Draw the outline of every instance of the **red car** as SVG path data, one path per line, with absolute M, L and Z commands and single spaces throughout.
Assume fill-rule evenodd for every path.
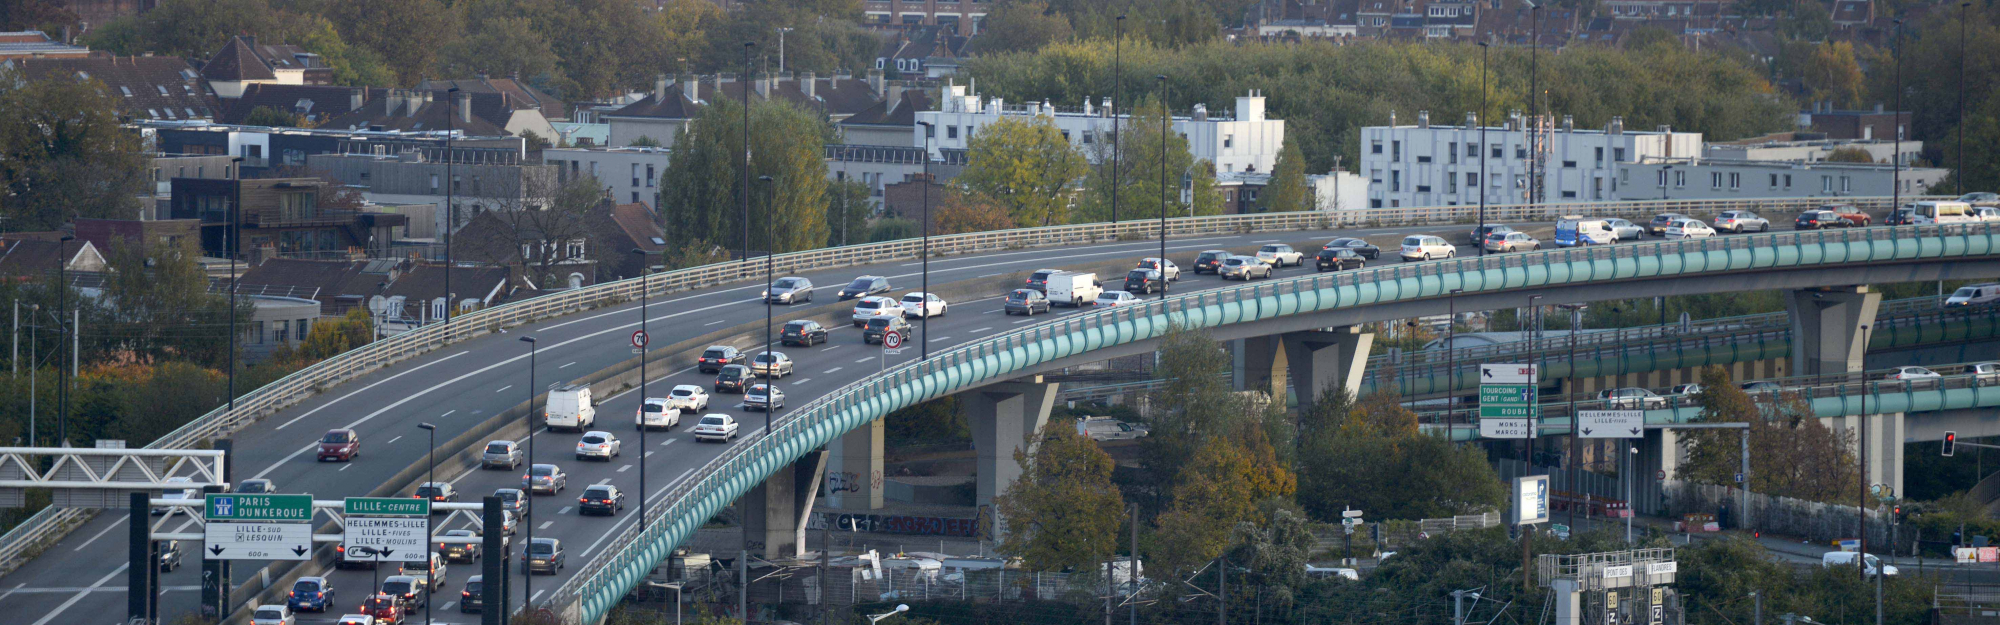
M 1872 222 L 1872 217 L 1867 213 L 1851 205 L 1832 205 L 1828 206 L 1821 206 L 1822 210 L 1832 210 L 1841 218 L 1846 220 L 1855 227 L 1869 227 Z
M 335 429 L 329 431 L 320 442 L 316 458 L 320 461 L 333 460 L 350 461 L 357 457 L 359 452 L 359 436 L 353 429 Z
M 402 623 L 405 617 L 402 600 L 392 595 L 378 593 L 365 600 L 360 607 L 360 613 L 373 617 L 378 624 L 396 625 Z

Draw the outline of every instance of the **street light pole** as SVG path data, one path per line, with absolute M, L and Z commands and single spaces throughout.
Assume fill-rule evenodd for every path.
M 1165 75 L 1157 75 L 1157 79 L 1160 89 L 1161 116 L 1160 137 L 1161 176 L 1160 232 L 1160 245 L 1161 301 L 1168 297 L 1168 282 L 1165 275 L 1166 251 L 1168 176 L 1167 149 L 1169 126 L 1171 116 Z
M 648 253 L 641 249 L 635 248 L 630 251 L 641 259 L 641 299 L 642 305 L 640 334 L 648 338 L 639 346 L 640 370 L 641 416 L 639 431 L 641 449 L 639 465 L 640 495 L 640 520 L 638 524 L 642 529 L 647 521 L 648 492 L 646 482 L 646 450 L 650 450 L 647 441 L 648 426 L 644 420 L 645 404 L 648 398 L 647 387 L 648 380 L 646 347 L 649 343 L 650 335 L 647 331 L 650 269 Z M 662 410 L 663 417 L 666 409 L 663 405 Z
M 1971 2 L 1961 2 L 1959 61 L 1958 65 L 1957 122 L 1958 166 L 1954 176 L 1957 182 L 1957 192 L 1964 195 L 1966 187 L 1965 181 L 1964 120 L 1965 99 L 1966 35 L 1966 18 Z
M 455 294 L 450 287 L 451 281 L 450 269 L 452 268 L 451 233 L 455 226 L 455 190 L 452 184 L 455 160 L 452 148 L 452 139 L 455 132 L 455 117 L 457 113 L 454 109 L 460 89 L 456 87 L 448 89 L 447 110 L 447 133 L 445 137 L 444 159 L 447 165 L 447 177 L 446 185 L 447 195 L 445 209 L 446 222 L 444 230 L 445 258 L 444 284 L 443 288 L 446 298 L 443 320 L 447 341 L 449 337 L 449 324 L 455 304 Z
M 1455 406 L 1455 392 L 1457 377 L 1455 362 L 1455 323 L 1456 319 L 1455 306 L 1455 297 L 1462 292 L 1463 288 L 1451 289 L 1448 293 L 1447 337 L 1445 341 L 1445 346 L 1448 359 L 1445 388 L 1447 401 L 1446 405 L 1447 413 Z M 1468 415 L 1468 424 L 1472 418 Z
M 919 308 L 925 313 L 920 320 L 920 353 L 922 358 L 928 359 L 928 321 L 930 317 L 928 302 L 930 295 L 928 283 L 929 238 L 931 226 L 930 208 L 928 196 L 928 191 L 932 184 L 930 177 L 931 151 L 936 128 L 931 122 L 918 121 L 925 131 L 925 148 L 921 156 L 923 177 L 921 188 L 921 203 L 922 219 L 921 230 L 922 242 L 921 251 L 922 275 L 920 288 L 924 294 Z
M 741 120 L 742 126 L 740 133 L 742 157 L 741 188 L 742 240 L 741 256 L 743 262 L 747 264 L 750 244 L 750 200 L 751 186 L 750 182 L 751 154 L 749 143 L 750 121 L 750 94 L 752 90 L 748 82 L 751 76 L 752 68 L 751 58 L 755 43 L 747 41 L 744 44 L 744 59 Z
M 59 275 L 58 285 L 59 305 L 56 317 L 57 327 L 61 330 L 57 347 L 59 383 L 59 433 L 58 446 L 66 447 L 70 444 L 67 435 L 67 417 L 69 410 L 69 383 L 70 361 L 75 355 L 65 352 L 63 344 L 71 342 L 72 333 L 81 329 L 72 327 L 64 317 L 68 315 L 67 296 L 69 289 L 66 273 L 68 243 L 74 240 L 74 236 L 64 235 L 59 240 L 58 251 L 56 255 Z M 234 399 L 234 356 L 232 348 L 231 359 L 230 393 L 232 408 Z M 232 327 L 235 314 L 234 283 L 232 278 L 232 299 L 231 303 Z M 235 261 L 232 256 L 232 270 Z
M 1119 140 L 1122 121 L 1121 110 L 1124 103 L 1122 96 L 1122 27 L 1127 15 L 1121 14 L 1114 19 L 1114 90 L 1111 109 L 1106 112 L 1112 120 L 1112 129 L 1113 161 L 1110 178 L 1111 208 L 1110 220 L 1115 234 L 1118 218 L 1118 190 L 1121 185 L 1122 145 Z
M 427 422 L 419 423 L 419 428 L 427 431 L 428 445 L 427 457 L 428 469 L 427 485 L 433 489 L 428 496 L 436 501 L 441 489 L 435 479 L 435 439 L 436 425 Z M 425 624 L 430 625 L 432 618 L 430 600 L 437 583 L 434 572 L 427 572 L 426 579 Z M 430 538 L 435 535 L 434 515 L 426 515 L 426 536 L 424 549 L 427 555 L 434 549 Z
M 1869 491 L 1868 450 L 1870 446 L 1868 438 L 1868 429 L 1869 415 L 1867 406 L 1869 393 L 1869 388 L 1864 357 L 1861 375 L 1862 384 L 1861 409 L 1858 426 L 1860 433 L 1858 439 L 1859 455 L 1859 496 L 1857 510 L 1857 517 L 1859 522 L 1857 563 L 1866 581 L 1867 530 L 1866 515 L 1868 507 Z M 1864 349 L 1871 337 L 1871 324 L 1860 324 Z
M 1903 46 L 1903 18 L 1893 19 L 1896 29 L 1895 42 L 1895 61 L 1894 78 L 1896 86 L 1894 135 L 1894 146 L 1892 156 L 1893 175 L 1892 182 L 1892 202 L 1889 214 L 1893 216 L 1900 208 L 1900 177 L 1901 169 L 1900 144 L 1903 133 L 1902 96 L 1903 87 L 1901 69 Z
M 532 336 L 523 336 L 518 339 L 528 344 L 530 360 L 528 394 L 528 409 L 523 416 L 527 423 L 527 460 L 529 478 L 522 496 L 532 514 L 534 490 L 533 476 L 535 468 L 534 438 L 535 426 L 533 419 L 536 392 L 535 379 L 535 359 L 537 348 L 536 338 Z M 523 612 L 532 615 L 532 570 L 529 564 L 534 536 L 534 525 L 525 521 L 520 523 L 526 530 L 526 541 L 523 546 Z
M 1486 230 L 1486 189 L 1488 184 L 1487 177 L 1487 155 L 1490 149 L 1487 143 L 1487 136 L 1485 120 L 1488 109 L 1489 88 L 1488 83 L 1488 60 L 1490 46 L 1486 41 L 1477 42 L 1482 56 L 1481 90 L 1482 96 L 1480 109 L 1475 119 L 1479 125 L 1480 141 L 1479 151 L 1480 169 L 1478 192 L 1479 210 L 1479 232 L 1483 235 Z M 1482 241 L 1477 247 L 1477 254 L 1481 256 L 1485 255 L 1485 247 Z
M 1568 417 L 1570 422 L 1569 445 L 1569 455 L 1566 459 L 1569 477 L 1565 485 L 1574 496 L 1580 476 L 1578 464 L 1580 440 L 1578 430 L 1577 404 L 1578 394 L 1581 390 L 1581 381 L 1577 375 L 1576 364 L 1577 337 L 1580 332 L 1582 312 L 1587 308 L 1587 304 L 1566 304 L 1562 306 L 1571 312 L 1571 326 L 1569 330 L 1569 361 L 1571 369 L 1566 378 L 1569 402 Z M 1572 532 L 1576 531 L 1576 506 L 1573 500 L 1568 507 L 1568 522 Z
M 766 339 L 762 356 L 767 370 L 765 385 L 767 386 L 765 410 L 765 436 L 771 433 L 773 407 L 775 403 L 774 398 L 778 392 L 776 385 L 778 372 L 776 358 L 773 352 L 773 336 L 774 310 L 771 294 L 774 283 L 774 257 L 772 253 L 775 234 L 771 195 L 775 193 L 774 180 L 770 175 L 763 175 L 758 178 L 764 189 L 766 197 L 766 277 L 767 281 L 764 300 L 767 316 L 765 329 Z

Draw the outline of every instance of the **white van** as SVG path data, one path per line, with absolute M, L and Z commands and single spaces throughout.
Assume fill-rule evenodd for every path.
M 571 384 L 550 391 L 545 402 L 545 421 L 549 430 L 554 431 L 565 429 L 581 432 L 593 426 L 595 412 L 589 385 Z
M 1916 201 L 1912 221 L 1916 224 L 1945 224 L 1970 223 L 1979 220 L 1972 211 L 1971 205 L 1965 202 L 1953 201 Z
M 1555 241 L 1558 246 L 1567 247 L 1608 244 L 1616 242 L 1618 238 L 1606 220 L 1593 218 L 1587 219 L 1580 215 L 1562 216 L 1556 226 Z
M 1048 276 L 1045 287 L 1046 293 L 1052 305 L 1065 305 L 1073 307 L 1096 303 L 1102 292 L 1095 274 L 1090 272 L 1057 272 Z
M 1864 554 L 1849 551 L 1824 552 L 1823 559 L 1823 566 L 1827 568 L 1842 567 L 1853 568 L 1856 564 L 1856 558 Z M 1891 576 L 1898 576 L 1898 568 L 1892 565 L 1884 565 L 1874 554 L 1867 554 L 1864 561 L 1865 574 L 1871 578 L 1879 572 L 1884 575 Z
M 1989 283 L 1964 286 L 1958 289 L 1946 299 L 1944 306 L 1963 306 L 1982 305 L 2000 302 L 2000 283 Z

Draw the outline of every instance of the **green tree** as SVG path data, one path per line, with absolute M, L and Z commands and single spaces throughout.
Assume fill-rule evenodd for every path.
M 1004 118 L 981 128 L 968 145 L 968 164 L 957 180 L 960 184 L 997 202 L 1010 214 L 1015 225 L 1022 227 L 1049 226 L 1068 222 L 1067 213 L 1071 200 L 1070 188 L 1086 171 L 1086 161 L 1048 117 L 1037 116 L 1031 119 Z
M 10 231 L 51 230 L 78 218 L 137 219 L 138 199 L 147 189 L 146 160 L 138 134 L 121 128 L 115 112 L 120 103 L 100 82 L 59 79 L 24 81 L 10 70 L 0 70 L 0 84 L 21 85 L 0 92 L 0 182 L 7 192 L 0 195 L 0 216 Z
M 291 112 L 260 105 L 256 107 L 243 119 L 242 124 L 250 126 L 283 127 L 301 127 L 299 116 Z
M 1304 158 L 1296 141 L 1286 141 L 1274 164 L 1269 182 L 1259 197 L 1257 208 L 1258 212 L 1289 212 L 1314 210 L 1313 193 L 1307 181 Z
M 1271 514 L 1269 521 L 1261 525 L 1239 522 L 1231 531 L 1228 559 L 1232 564 L 1247 568 L 1271 594 L 1269 598 L 1280 609 L 1293 605 L 1296 591 L 1307 585 L 1304 576 L 1310 556 L 1318 541 L 1313 521 L 1290 509 L 1278 509 Z
M 326 15 L 338 28 L 344 40 L 379 55 L 386 63 L 399 85 L 412 86 L 418 83 L 433 66 L 440 51 L 460 35 L 460 26 L 456 15 L 441 0 L 343 0 L 326 5 Z
M 1015 458 L 1024 471 L 994 502 L 1006 531 L 997 551 L 1021 557 L 1025 568 L 1036 571 L 1089 570 L 1115 552 L 1123 509 L 1119 489 L 1110 482 L 1114 461 L 1094 442 L 1076 433 L 1073 424 L 1051 422 L 1043 429 L 1043 439 L 1031 453 L 1016 449 Z
M 1090 166 L 1079 208 L 1073 223 L 1109 221 L 1112 187 L 1119 188 L 1119 216 L 1122 220 L 1159 218 L 1163 208 L 1168 217 L 1221 214 L 1221 196 L 1215 189 L 1213 168 L 1208 162 L 1194 160 L 1187 139 L 1174 132 L 1160 133 L 1161 121 L 1165 111 L 1155 99 L 1141 105 L 1119 132 L 1121 159 L 1112 159 L 1112 141 L 1097 141 L 1096 163 Z M 1183 196 L 1183 180 L 1191 182 L 1192 211 Z
M 1175 326 L 1169 328 L 1161 343 L 1159 364 L 1155 371 L 1163 383 L 1150 399 L 1154 409 L 1151 416 L 1151 435 L 1141 440 L 1148 466 L 1162 478 L 1174 477 L 1177 467 L 1187 466 L 1201 449 L 1212 442 L 1245 430 L 1252 412 L 1243 398 L 1232 390 L 1223 375 L 1231 366 L 1230 357 L 1217 342 L 1201 331 Z
M 1047 2 L 1040 0 L 1006 0 L 995 6 L 987 16 L 982 33 L 968 44 L 979 54 L 1015 52 L 1032 52 L 1052 42 L 1068 40 L 1072 34 L 1071 25 L 1065 17 L 1051 13 Z
M 164 55 L 173 55 L 199 59 L 209 57 L 236 35 L 279 34 L 282 21 L 264 0 L 163 0 L 157 6 L 139 15 L 118 20 L 131 24 L 114 26 L 102 35 L 92 34 L 85 37 L 84 42 L 94 48 L 122 55 L 135 55 L 149 52 Z
M 292 32 L 291 41 L 305 49 L 319 55 L 332 71 L 332 84 L 348 86 L 377 86 L 393 84 L 395 77 L 381 57 L 373 51 L 348 44 L 340 35 L 332 22 L 318 15 L 300 15 L 292 18 L 288 25 Z
M 936 199 L 933 216 L 933 234 L 955 234 L 1003 230 L 1014 228 L 1016 224 L 1005 208 L 985 195 L 969 192 L 958 186 L 946 186 L 941 196 Z
M 828 186 L 822 138 L 828 134 L 824 120 L 782 101 L 759 101 L 751 105 L 751 200 L 753 207 L 750 249 L 784 252 L 821 247 L 829 237 L 826 208 Z M 702 241 L 732 249 L 742 246 L 742 207 L 741 105 L 723 98 L 710 103 L 675 140 L 675 157 L 662 176 L 661 210 L 671 234 L 679 240 Z M 769 185 L 760 180 L 764 175 L 773 178 Z
M 1875 161 L 1870 153 L 1865 149 L 1852 147 L 1845 147 L 1832 150 L 1823 160 L 1827 162 L 1868 163 L 1874 163 Z
M 1340 390 L 1320 397 L 1312 406 L 1301 410 L 1298 460 L 1300 489 L 1297 500 L 1313 519 L 1330 522 L 1339 518 L 1342 509 L 1361 509 L 1377 519 L 1433 518 L 1489 510 L 1504 503 L 1505 492 L 1478 446 L 1456 446 L 1441 438 L 1421 433 L 1416 426 L 1416 415 L 1403 408 L 1395 397 L 1380 393 L 1356 403 Z
M 868 219 L 873 209 L 870 199 L 870 190 L 866 184 L 850 179 L 828 183 L 826 218 L 828 226 L 828 236 L 827 247 L 861 244 L 868 241 L 870 230 Z
M 1712 366 L 1703 369 L 1700 389 L 1693 398 L 1702 409 L 1700 420 L 1707 423 L 1746 423 L 1750 455 L 1749 489 L 1756 493 L 1818 501 L 1851 504 L 1859 490 L 1853 453 L 1854 432 L 1833 430 L 1821 424 L 1803 398 L 1787 395 L 1753 397 L 1738 388 L 1723 368 Z M 1695 430 L 1682 439 L 1689 458 L 1680 470 L 1687 480 L 1718 485 L 1734 485 L 1734 475 L 1742 470 L 1742 431 L 1733 430 Z
M 483 74 L 497 76 L 517 75 L 544 84 L 556 81 L 558 60 L 547 40 L 534 30 L 527 18 L 503 17 L 480 21 L 477 29 L 446 47 L 439 61 L 439 71 L 446 77 L 463 77 Z
M 135 244 L 109 246 L 107 257 L 110 267 L 103 289 L 104 302 L 113 319 L 103 327 L 107 335 L 119 338 L 113 349 L 136 356 L 142 360 L 181 360 L 205 367 L 224 368 L 230 362 L 227 350 L 226 331 L 190 332 L 192 328 L 225 328 L 230 311 L 230 299 L 209 291 L 206 271 L 199 263 L 201 252 L 198 241 L 187 236 L 176 246 L 161 245 L 150 248 Z M 238 316 L 247 319 L 255 306 L 246 299 L 239 301 Z

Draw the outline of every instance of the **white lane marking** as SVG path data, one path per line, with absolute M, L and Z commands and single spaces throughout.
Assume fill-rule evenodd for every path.
M 17 585 L 10 589 L 5 593 L 0 593 L 0 602 L 4 602 L 4 600 L 26 585 L 24 581 L 23 583 Z
M 874 357 L 867 358 L 863 358 L 855 361 L 858 365 L 860 363 L 864 363 L 872 361 L 877 359 Z
M 75 596 L 56 607 L 32 625 L 46 625 L 52 621 L 59 615 L 85 598 L 89 596 L 89 592 L 78 592 Z M 123 563 L 112 572 L 101 578 L 87 588 L 95 589 L 102 586 L 128 569 L 130 563 Z
M 952 337 L 946 336 L 941 336 L 939 337 L 935 337 L 935 340 L 944 341 L 948 340 Z
M 622 526 L 628 522 L 633 522 L 639 519 L 638 515 L 628 515 L 625 519 L 621 520 L 608 529 L 595 541 L 578 554 L 580 558 L 588 558 L 609 536 L 623 532 Z M 686 478 L 695 469 L 689 468 L 675 478 L 669 481 L 651 494 L 645 497 L 645 503 L 649 504 L 664 496 L 668 490 Z
M 96 534 L 75 548 L 73 551 L 81 551 L 92 543 L 111 531 L 130 522 L 130 515 L 128 512 L 125 516 L 121 517 L 120 521 L 114 523 Z M 0 596 L 1 599 L 5 596 Z
M 1031 316 L 1027 318 L 1022 320 L 1011 322 L 1016 325 L 1032 322 L 1036 320 Z
M 824 371 L 823 373 L 828 374 L 832 374 L 837 372 L 843 369 L 845 367 L 834 367 Z
M 660 444 L 660 446 L 666 446 L 670 445 L 678 439 L 668 439 Z
M 985 332 L 990 331 L 993 327 L 984 327 L 980 328 L 971 331 L 976 334 Z
M 839 348 L 839 346 L 831 346 L 819 351 L 824 352 L 831 351 Z
M 570 506 L 564 506 L 558 510 L 558 514 L 565 514 L 573 508 Z
M 798 380 L 793 383 L 795 385 L 801 385 L 810 382 L 813 378 L 807 378 Z
M 976 277 L 978 278 L 984 278 L 1002 275 L 1007 272 L 999 272 L 995 273 L 984 274 Z
M 729 321 L 728 319 L 719 320 L 705 324 L 705 326 L 711 326 L 720 324 Z
M 457 601 L 450 601 L 440 607 L 441 610 L 449 610 L 457 605 Z
M 990 310 L 988 311 L 984 311 L 980 314 L 994 314 L 999 313 L 1004 311 L 1000 310 Z
M 380 385 L 425 368 L 468 353 L 461 350 L 461 352 L 409 369 L 358 389 L 312 409 L 278 426 L 273 430 L 280 430 L 327 407 Z
M 1261 244 L 1266 243 L 1273 243 L 1280 242 L 1282 239 L 1268 239 L 1266 240 L 1255 240 L 1251 243 Z
M 643 454 L 644 457 L 649 457 L 655 453 L 656 452 L 650 451 L 648 451 Z
M 529 602 L 531 603 L 538 599 L 546 590 L 538 590 L 530 597 Z
M 558 369 L 566 368 L 574 365 L 578 363 L 575 360 L 566 364 L 559 366 Z
M 344 463 L 343 466 L 336 472 L 345 471 L 353 465 L 350 463 Z
M 539 525 L 537 529 L 547 529 L 553 525 L 553 521 L 546 521 Z
M 45 587 L 23 588 L 24 583 L 4 593 L 0 593 L 0 600 L 17 593 L 22 594 L 53 594 L 76 593 L 112 592 L 126 592 L 128 588 L 121 586 L 95 587 Z M 161 594 L 171 591 L 191 591 L 200 589 L 199 585 L 183 585 L 181 586 L 163 586 Z
M 404 437 L 399 435 L 389 440 L 386 444 L 392 444 Z
M 440 418 L 447 417 L 456 412 L 455 408 L 454 410 L 447 411 L 447 412 L 440 416 Z
M 602 479 L 593 485 L 604 485 L 611 481 L 611 478 L 606 477 Z
M 510 384 L 495 390 L 494 393 L 500 393 L 512 388 L 513 385 Z
M 634 466 L 631 464 L 625 464 L 615 471 L 621 473 L 627 471 Z

